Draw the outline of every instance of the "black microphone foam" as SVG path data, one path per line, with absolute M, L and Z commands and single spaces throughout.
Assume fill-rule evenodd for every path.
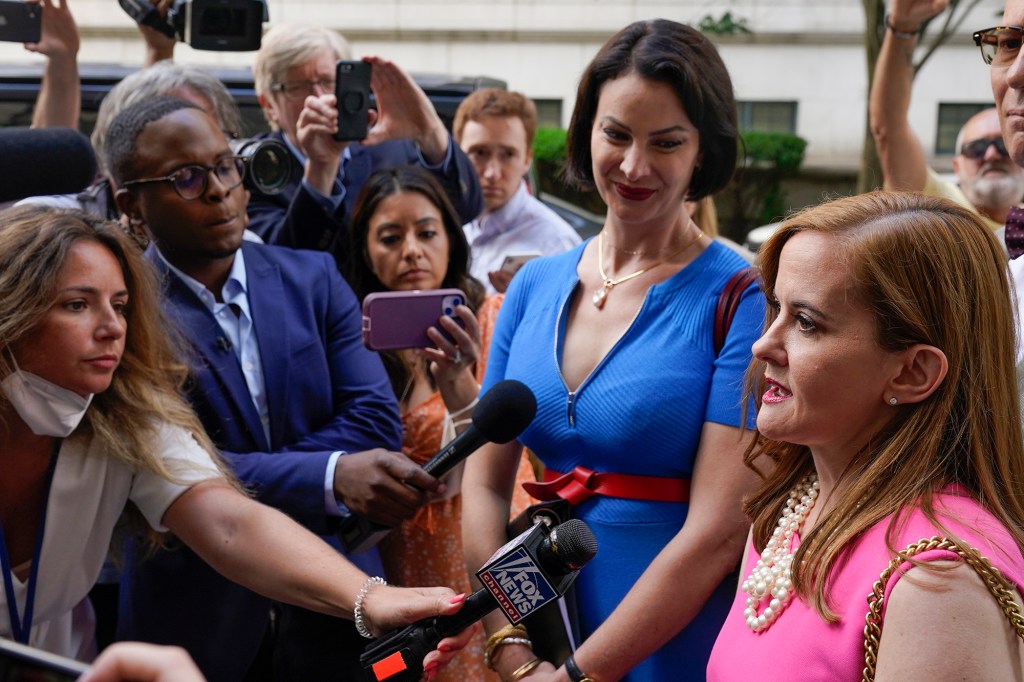
M 524 384 L 515 380 L 505 380 L 496 384 L 482 396 L 474 409 L 471 425 L 447 444 L 421 467 L 426 473 L 439 478 L 443 476 L 487 442 L 506 443 L 517 437 L 532 421 L 536 412 L 536 399 L 531 390 Z M 347 553 L 354 553 L 370 547 L 386 534 L 390 529 L 353 514 L 343 520 L 338 529 L 337 534 Z
M 536 399 L 531 390 L 524 384 L 515 380 L 505 380 L 496 384 L 481 397 L 473 412 L 471 425 L 422 466 L 426 472 L 436 477 L 442 476 L 484 444 L 488 442 L 503 444 L 515 439 L 532 421 L 536 413 Z
M 472 424 L 488 441 L 501 444 L 509 442 L 520 435 L 532 421 L 536 413 L 537 406 L 534 394 L 525 384 L 516 380 L 505 380 L 496 384 L 481 398 L 472 415 Z
M 33 196 L 77 193 L 91 184 L 95 178 L 97 169 L 95 154 L 89 141 L 83 134 L 69 128 L 40 128 L 9 127 L 0 129 L 0 176 L 5 179 L 0 185 L 0 202 L 14 201 Z

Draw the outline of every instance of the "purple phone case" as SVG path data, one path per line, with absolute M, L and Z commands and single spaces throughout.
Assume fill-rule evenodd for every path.
M 458 289 L 437 289 L 370 293 L 363 301 L 363 339 L 365 346 L 373 350 L 390 350 L 431 347 L 435 344 L 426 336 L 426 330 L 431 326 L 438 326 L 438 320 L 443 315 L 454 315 L 455 306 L 466 303 L 465 293 Z

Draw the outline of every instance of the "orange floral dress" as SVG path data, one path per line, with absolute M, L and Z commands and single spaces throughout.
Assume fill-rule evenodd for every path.
M 407 587 L 428 586 L 447 586 L 459 593 L 472 591 L 464 560 L 461 532 L 461 493 L 423 506 L 412 520 L 404 522 L 381 541 L 379 546 L 387 578 L 390 583 Z M 417 463 L 423 464 L 441 449 L 444 425 L 445 407 L 439 393 L 435 392 L 430 398 L 413 407 L 402 416 L 404 432 L 403 451 Z M 434 682 L 500 682 L 500 678 L 484 666 L 483 656 L 486 639 L 482 629 L 477 630 L 469 644 L 434 678 Z M 477 380 L 482 379 L 492 332 L 503 295 L 487 298 L 478 312 L 481 334 L 481 356 L 477 364 Z M 525 449 L 519 465 L 510 518 L 518 514 L 533 502 L 521 487 L 520 482 L 537 480 Z

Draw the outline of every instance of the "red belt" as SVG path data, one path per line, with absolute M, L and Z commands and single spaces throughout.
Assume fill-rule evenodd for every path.
M 548 469 L 544 473 L 544 482 L 524 482 L 523 487 L 533 498 L 544 501 L 561 498 L 576 506 L 595 495 L 632 499 L 671 502 L 689 502 L 690 483 L 688 479 L 664 477 L 643 476 L 594 471 L 578 465 L 572 472 L 564 474 Z

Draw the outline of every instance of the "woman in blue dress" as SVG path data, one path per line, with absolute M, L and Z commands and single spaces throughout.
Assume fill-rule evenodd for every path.
M 718 353 L 712 340 L 716 305 L 728 281 L 747 264 L 732 251 L 704 235 L 691 220 L 684 204 L 721 191 L 733 174 L 737 150 L 736 108 L 729 76 L 714 47 L 698 31 L 668 20 L 634 22 L 604 44 L 583 75 L 569 132 L 567 175 L 582 187 L 596 188 L 609 208 L 599 236 L 565 254 L 531 261 L 513 280 L 497 322 L 483 391 L 502 379 L 520 379 L 538 398 L 537 417 L 519 439 L 543 461 L 552 490 L 579 503 L 574 512 L 595 532 L 600 550 L 577 578 L 578 620 L 583 640 L 574 656 L 559 667 L 535 660 L 528 634 L 505 628 L 501 616 L 492 614 L 484 623 L 491 634 L 488 661 L 505 680 L 702 680 L 709 653 L 728 608 L 747 529 L 740 500 L 757 482 L 742 460 L 754 410 L 744 409 L 742 380 L 764 317 L 763 297 L 755 285 L 744 291 L 724 344 Z M 487 445 L 467 461 L 463 486 L 463 532 L 468 566 L 475 571 L 504 540 L 519 444 Z

